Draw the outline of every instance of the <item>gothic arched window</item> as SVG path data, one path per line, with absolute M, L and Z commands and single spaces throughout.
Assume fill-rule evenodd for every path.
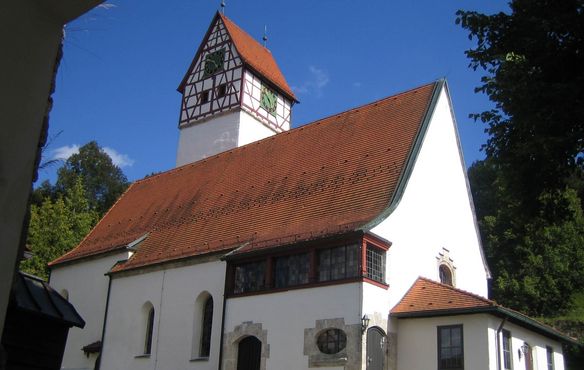
M 451 269 L 445 264 L 441 264 L 439 267 L 439 272 L 440 282 L 443 284 L 450 285 L 448 286 L 453 286 L 453 282 L 452 273 Z

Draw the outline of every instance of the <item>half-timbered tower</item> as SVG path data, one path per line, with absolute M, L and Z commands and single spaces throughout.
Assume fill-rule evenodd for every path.
M 290 129 L 291 109 L 296 99 L 269 50 L 260 44 L 225 16 L 218 12 L 215 16 L 178 90 L 183 94 L 179 125 L 180 134 L 177 157 L 177 167 Z

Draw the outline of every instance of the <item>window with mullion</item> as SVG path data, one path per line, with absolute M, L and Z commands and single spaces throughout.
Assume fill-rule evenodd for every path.
M 375 247 L 369 243 L 367 243 L 366 258 L 366 262 L 367 278 L 383 283 L 385 282 L 385 251 Z
M 274 271 L 274 286 L 277 288 L 309 283 L 310 255 L 307 253 L 299 254 L 275 258 Z
M 438 326 L 438 370 L 464 370 L 463 332 L 462 325 L 455 325 L 451 326 Z
M 235 266 L 235 276 L 234 293 L 242 293 L 263 290 L 265 286 L 266 264 L 264 260 L 260 261 Z
M 318 250 L 318 271 L 319 281 L 326 281 L 344 279 L 358 276 L 359 249 L 357 244 L 351 244 L 327 249 Z
M 502 333 L 503 358 L 504 369 L 507 370 L 511 370 L 512 368 L 512 356 L 511 337 L 511 333 L 507 330 L 503 330 Z

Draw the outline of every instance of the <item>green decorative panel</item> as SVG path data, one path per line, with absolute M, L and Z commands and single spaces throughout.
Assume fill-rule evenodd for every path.
M 275 93 L 269 89 L 265 87 L 262 87 L 261 95 L 260 100 L 260 106 L 265 109 L 268 113 L 274 116 L 276 115 L 277 101 L 277 97 Z
M 221 49 L 214 52 L 207 54 L 204 64 L 204 77 L 209 76 L 214 74 L 219 71 L 223 70 L 223 67 L 225 55 L 225 49 Z

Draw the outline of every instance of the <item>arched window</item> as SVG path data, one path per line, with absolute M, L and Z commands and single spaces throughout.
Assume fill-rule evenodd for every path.
M 146 328 L 144 340 L 144 354 L 151 354 L 154 325 L 155 311 L 153 306 L 150 303 L 148 309 L 147 307 Z
M 439 267 L 439 272 L 440 282 L 443 284 L 450 285 L 448 286 L 453 286 L 452 272 L 450 268 L 445 264 L 441 264 Z
M 203 308 L 203 312 L 201 326 L 202 330 L 201 331 L 200 349 L 199 356 L 202 357 L 209 357 L 210 352 L 211 338 L 212 329 L 213 311 L 213 299 L 209 295 L 204 304 Z

